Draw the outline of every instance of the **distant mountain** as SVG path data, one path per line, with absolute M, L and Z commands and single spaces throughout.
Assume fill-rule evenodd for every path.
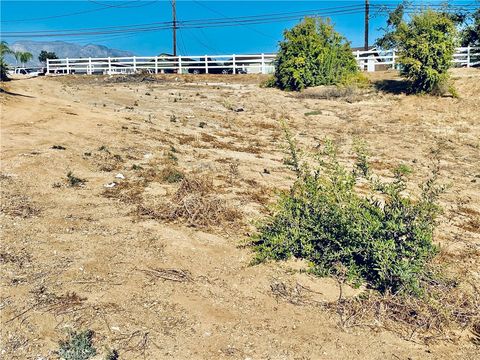
M 27 51 L 33 54 L 33 59 L 26 65 L 31 66 L 36 66 L 40 65 L 38 58 L 39 53 L 43 50 L 56 53 L 59 58 L 77 58 L 100 57 L 114 57 L 131 56 L 136 55 L 131 52 L 109 48 L 105 46 L 101 45 L 90 44 L 82 46 L 82 45 L 60 41 L 17 41 L 8 45 L 14 51 Z M 8 63 L 15 65 L 15 58 L 10 55 L 6 57 Z

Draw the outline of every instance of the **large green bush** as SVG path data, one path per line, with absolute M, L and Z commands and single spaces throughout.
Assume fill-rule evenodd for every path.
M 340 83 L 346 78 L 358 72 L 358 67 L 349 45 L 345 38 L 335 31 L 332 25 L 320 19 L 306 18 L 305 20 L 291 29 L 284 32 L 284 40 L 280 42 L 280 48 L 276 60 L 276 67 L 272 84 L 284 90 L 301 90 L 307 87 L 322 85 L 331 85 Z
M 442 94 L 452 90 L 448 85 L 448 70 L 451 66 L 455 49 L 456 26 L 447 14 L 430 10 L 426 10 L 411 16 L 409 22 L 403 21 L 404 8 L 401 4 L 395 11 L 391 13 L 388 22 L 390 29 L 383 37 L 377 40 L 377 44 L 383 47 L 396 47 L 400 53 L 401 74 L 411 82 L 411 91 L 415 93 L 425 93 Z
M 255 263 L 270 259 L 285 260 L 292 257 L 308 260 L 313 272 L 321 276 L 342 275 L 354 283 L 366 282 L 372 287 L 384 292 L 421 294 L 422 281 L 428 278 L 427 263 L 438 252 L 432 241 L 435 218 L 439 210 L 436 200 L 441 189 L 435 185 L 434 177 L 424 184 L 418 198 L 414 199 L 405 194 L 408 167 L 402 166 L 395 170 L 393 182 L 383 182 L 370 173 L 365 152 L 359 152 L 357 164 L 352 172 L 337 161 L 336 148 L 328 142 L 322 156 L 317 157 L 316 164 L 313 168 L 305 163 L 300 163 L 298 152 L 290 139 L 291 157 L 290 161 L 297 174 L 297 179 L 290 191 L 282 194 L 271 214 L 259 227 L 258 232 L 251 241 L 256 253 Z M 363 192 L 359 191 L 358 184 L 363 184 Z

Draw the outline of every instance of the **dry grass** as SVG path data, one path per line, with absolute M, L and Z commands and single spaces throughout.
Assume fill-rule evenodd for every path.
M 418 339 L 424 342 L 428 342 L 441 338 L 452 338 L 455 329 L 462 329 L 469 328 L 474 332 L 480 321 L 480 292 L 475 287 L 472 293 L 457 288 L 455 284 L 445 285 L 436 284 L 430 286 L 428 293 L 422 298 L 387 294 L 383 295 L 373 291 L 364 293 L 357 297 L 346 299 L 341 298 L 337 301 L 327 304 L 326 308 L 336 312 L 340 318 L 341 327 L 356 327 L 383 328 L 397 333 L 408 340 Z
M 319 87 L 312 88 L 298 94 L 297 96 L 301 99 L 334 100 L 342 100 L 350 103 L 357 102 L 362 100 L 372 92 L 371 90 L 367 89 L 363 89 L 353 86 L 321 86 Z
M 125 181 L 118 184 L 112 188 L 108 188 L 103 191 L 103 196 L 113 199 L 117 199 L 123 203 L 132 204 L 137 204 L 141 202 L 145 184 L 143 181 Z
M 1 180 L 0 193 L 1 200 L 0 207 L 0 213 L 14 217 L 19 217 L 24 219 L 39 216 L 40 210 L 35 203 L 31 201 L 30 197 L 24 194 L 24 191 L 20 188 L 22 186 L 9 177 L 2 176 Z
M 113 154 L 107 147 L 103 146 L 96 151 L 92 153 L 85 153 L 83 157 L 90 159 L 92 162 L 100 171 L 109 172 L 119 169 L 123 165 L 124 159 L 118 154 Z
M 219 226 L 226 224 L 234 224 L 240 219 L 241 215 L 239 211 L 229 206 L 225 200 L 215 195 L 215 189 L 210 178 L 203 176 L 190 176 L 184 178 L 181 182 L 179 188 L 168 202 L 157 205 L 150 206 L 145 204 L 140 204 L 137 209 L 137 214 L 142 217 L 158 219 L 170 222 L 182 222 L 189 226 L 204 228 Z

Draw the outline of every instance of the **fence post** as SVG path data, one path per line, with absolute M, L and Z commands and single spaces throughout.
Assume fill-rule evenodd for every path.
M 158 56 L 155 56 L 155 74 L 158 74 Z
M 205 61 L 204 59 L 205 63 L 205 71 L 207 75 L 209 73 L 208 68 L 208 64 L 207 55 L 205 55 Z
M 232 65 L 233 67 L 233 74 L 236 74 L 236 56 L 234 53 L 232 59 L 233 63 Z
M 357 65 L 360 69 L 360 52 L 358 49 L 356 52 L 356 57 Z M 362 65 L 361 70 L 364 71 L 364 67 Z
M 263 52 L 261 55 L 261 73 L 264 74 L 266 73 L 265 68 L 265 57 Z
M 91 57 L 89 57 L 88 69 L 87 74 L 91 75 L 92 73 L 92 64 Z
M 111 59 L 112 58 L 108 57 L 108 74 L 111 75 L 112 73 Z
M 137 69 L 136 62 L 136 56 L 133 56 L 133 69 L 136 74 Z
M 70 59 L 66 58 L 66 62 L 67 74 L 70 74 L 69 64 L 69 60 Z
M 470 53 L 470 45 L 468 45 L 467 48 L 467 68 L 471 67 L 470 66 L 470 62 L 471 58 Z
M 392 69 L 395 70 L 395 50 L 392 50 Z
M 178 73 L 181 74 L 182 74 L 182 65 L 181 56 L 178 56 L 178 62 L 179 66 Z
M 47 69 L 46 70 L 46 74 L 49 74 L 50 72 L 50 59 L 47 59 L 46 65 Z

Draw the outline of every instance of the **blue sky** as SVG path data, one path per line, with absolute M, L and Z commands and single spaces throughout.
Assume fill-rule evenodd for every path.
M 169 0 L 124 0 L 110 1 L 100 0 L 56 1 L 15 1 L 1 0 L 1 31 L 22 31 L 55 30 L 89 28 L 171 21 L 171 7 Z M 183 54 L 216 54 L 272 52 L 276 50 L 278 41 L 282 38 L 283 30 L 294 25 L 298 20 L 253 25 L 198 29 L 179 29 L 178 34 L 178 53 Z M 177 20 L 184 20 L 234 17 L 319 9 L 358 4 L 363 4 L 365 0 L 334 1 L 231 1 L 177 0 Z M 164 52 L 171 52 L 172 42 L 170 29 L 152 32 L 144 32 L 140 34 L 80 36 L 35 39 L 39 40 L 60 40 L 82 44 L 92 43 L 134 52 L 138 55 L 152 55 Z M 337 30 L 351 41 L 352 46 L 363 46 L 364 15 L 360 12 L 355 14 L 334 15 L 330 16 Z M 385 25 L 386 17 L 385 13 L 377 13 L 374 9 L 370 23 L 370 36 L 371 42 L 381 33 L 380 28 Z M 15 22 L 15 20 L 33 19 L 68 14 L 77 12 L 84 13 L 70 16 L 46 19 Z M 371 3 L 397 3 L 400 1 L 378 0 L 371 0 Z M 15 39 L 3 36 L 2 40 L 12 43 Z M 416 3 L 427 3 L 427 1 L 416 1 Z M 107 8 L 103 6 L 116 6 Z

